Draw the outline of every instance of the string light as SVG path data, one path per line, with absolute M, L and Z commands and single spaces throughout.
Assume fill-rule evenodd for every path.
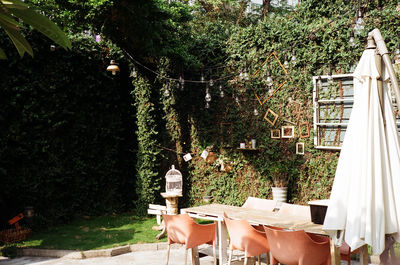
M 235 101 L 238 105 L 240 102 L 239 97 L 237 96 L 235 96 Z
M 349 44 L 351 47 L 355 47 L 356 45 L 355 39 L 354 37 L 354 33 L 352 30 L 350 33 Z
M 224 92 L 222 88 L 222 85 L 219 86 L 220 93 L 220 97 L 223 98 L 224 96 Z
M 365 27 L 365 23 L 363 19 L 363 15 L 361 9 L 359 9 L 357 13 L 357 17 L 356 22 L 354 26 L 354 33 L 357 35 L 361 34 Z
M 272 87 L 273 86 L 273 82 L 272 78 L 270 74 L 270 71 L 267 71 L 267 75 L 266 84 L 268 87 Z
M 258 110 L 256 109 L 258 108 L 254 108 L 253 114 L 255 115 L 253 116 L 258 116 L 259 114 Z
M 200 82 L 204 82 L 205 81 L 203 73 L 201 75 Z
M 247 70 L 248 69 L 244 68 L 243 79 L 247 81 L 248 79 L 249 81 L 249 76 L 247 72 Z
M 131 77 L 136 78 L 137 76 L 137 72 L 135 67 L 134 65 L 131 73 Z
M 289 68 L 289 62 L 287 61 L 287 57 L 285 56 L 284 64 L 282 65 L 286 68 Z
M 208 102 L 206 102 L 205 107 L 207 109 L 209 109 L 210 106 Z
M 210 89 L 206 88 L 206 92 L 205 99 L 206 102 L 210 102 L 211 100 L 211 96 L 209 92 L 209 90 Z
M 170 91 L 168 89 L 168 84 L 166 84 L 165 87 L 164 95 L 165 97 L 169 97 L 170 95 Z
M 294 67 L 297 63 L 296 53 L 295 50 L 293 50 L 291 59 L 291 63 L 293 64 Z
M 209 81 L 209 85 L 211 88 L 214 84 L 214 83 L 213 79 L 210 79 Z

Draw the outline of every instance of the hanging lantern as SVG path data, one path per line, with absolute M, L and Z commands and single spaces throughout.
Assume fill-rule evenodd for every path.
M 182 175 L 180 171 L 178 170 L 176 170 L 174 165 L 172 165 L 172 169 L 167 172 L 165 177 L 166 179 L 166 194 L 169 195 L 178 195 L 176 196 L 182 195 Z
M 113 75 L 116 75 L 116 72 L 120 71 L 119 67 L 118 66 L 115 61 L 116 60 L 112 60 L 111 59 L 110 64 L 107 68 L 106 70 L 109 71 L 111 71 Z
M 203 82 L 205 81 L 203 73 L 201 75 L 200 81 Z
M 210 79 L 209 81 L 209 85 L 211 88 L 214 84 L 214 83 L 213 79 Z
M 210 107 L 209 102 L 206 102 L 205 107 L 207 109 L 211 108 Z
M 166 84 L 165 87 L 164 95 L 165 97 L 169 97 L 170 96 L 170 92 L 168 88 L 168 84 Z
M 134 65 L 131 73 L 131 77 L 136 78 L 137 76 L 137 72 L 135 67 Z

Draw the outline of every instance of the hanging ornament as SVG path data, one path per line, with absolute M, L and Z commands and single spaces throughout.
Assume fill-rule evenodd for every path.
M 354 37 L 354 33 L 352 30 L 350 33 L 349 44 L 351 47 L 355 47 L 356 45 L 355 39 Z
M 274 89 L 271 87 L 268 91 L 269 96 L 272 96 L 274 92 Z
M 235 101 L 238 105 L 240 102 L 239 97 L 237 96 L 235 96 Z
M 210 105 L 209 106 L 209 102 L 206 102 L 205 107 L 207 109 L 209 109 Z
M 209 90 L 210 89 L 206 88 L 206 93 L 205 98 L 206 102 L 210 102 L 211 100 L 211 96 L 209 92 Z
M 210 79 L 209 81 L 209 85 L 211 88 L 214 84 L 214 83 L 213 79 Z
M 266 84 L 268 87 L 272 87 L 273 85 L 273 81 L 270 74 L 270 71 L 267 71 L 267 75 Z
M 294 67 L 297 63 L 296 53 L 295 50 L 293 50 L 291 59 L 291 63 L 293 64 Z
M 259 114 L 258 110 L 256 109 L 258 108 L 254 108 L 253 114 L 255 115 L 253 116 L 258 116 Z
M 220 93 L 220 97 L 223 98 L 224 96 L 224 91 L 222 89 L 222 85 L 219 86 Z
M 205 81 L 203 73 L 201 75 L 200 81 L 203 82 Z

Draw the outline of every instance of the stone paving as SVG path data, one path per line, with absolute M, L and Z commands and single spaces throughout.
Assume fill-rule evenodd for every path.
M 133 265 L 154 265 L 165 264 L 166 260 L 166 249 L 158 250 L 137 251 L 119 255 L 110 257 L 101 257 L 81 259 L 77 259 L 65 257 L 58 258 L 40 257 L 20 257 L 13 259 L 8 259 L 0 257 L 0 265 L 26 265 L 30 264 L 35 265 L 110 265 Z M 179 248 L 171 249 L 169 265 L 180 265 L 184 264 L 184 248 L 183 246 Z M 200 265 L 213 265 L 213 258 L 209 256 L 200 258 Z M 187 258 L 188 258 L 187 264 L 191 264 L 191 253 L 189 249 Z M 243 264 L 243 261 L 232 262 L 232 265 L 238 265 Z M 359 265 L 358 261 L 352 261 L 351 265 Z M 266 265 L 265 256 L 262 259 L 262 264 Z M 347 265 L 347 262 L 342 262 L 341 265 Z

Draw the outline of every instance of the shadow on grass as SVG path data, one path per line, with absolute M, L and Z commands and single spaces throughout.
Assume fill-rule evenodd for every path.
M 143 218 L 137 217 L 127 214 L 122 215 L 92 217 L 85 219 L 83 218 L 75 221 L 70 224 L 56 227 L 52 227 L 44 231 L 33 232 L 30 238 L 24 242 L 19 244 L 19 246 L 28 247 L 52 249 L 83 250 L 101 249 L 115 247 L 130 244 L 159 242 L 154 237 L 160 232 L 152 230 L 152 226 L 156 225 L 156 218 Z

